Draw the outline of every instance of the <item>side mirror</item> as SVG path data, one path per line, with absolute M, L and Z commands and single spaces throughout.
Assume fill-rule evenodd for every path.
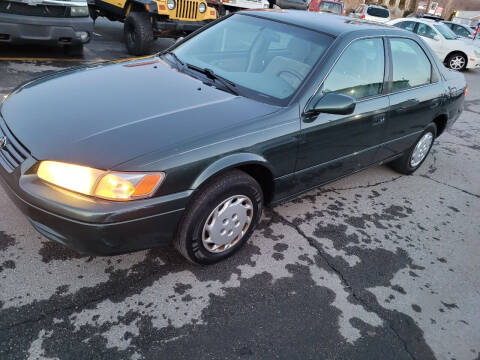
M 349 15 L 353 15 L 355 12 L 355 10 L 354 9 L 350 9 L 348 13 Z
M 347 95 L 336 93 L 328 93 L 323 96 L 314 104 L 312 109 L 309 110 L 305 113 L 308 115 L 313 115 L 323 113 L 343 115 L 348 115 L 353 113 L 355 109 L 356 104 L 356 100 L 352 97 Z
M 436 41 L 440 41 L 440 37 L 437 33 L 437 35 L 434 35 L 433 39 Z
M 180 37 L 176 39 L 175 42 L 176 43 L 184 39 L 184 37 Z

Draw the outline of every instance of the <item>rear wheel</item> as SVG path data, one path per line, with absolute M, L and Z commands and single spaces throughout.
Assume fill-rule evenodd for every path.
M 230 256 L 240 248 L 248 240 L 260 218 L 262 211 L 263 195 L 261 187 L 250 175 L 238 170 L 234 170 L 213 180 L 197 194 L 183 218 L 179 226 L 178 232 L 174 242 L 175 247 L 190 261 L 197 264 L 213 264 Z
M 426 158 L 430 151 L 436 136 L 437 130 L 436 125 L 432 123 L 428 126 L 420 136 L 412 147 L 400 158 L 390 163 L 391 167 L 395 170 L 403 174 L 410 175 L 420 167 Z
M 461 53 L 452 53 L 447 59 L 447 66 L 453 70 L 462 71 L 466 68 L 467 64 L 467 59 L 465 55 Z
M 131 12 L 125 20 L 124 25 L 124 38 L 128 53 L 138 56 L 149 54 L 152 48 L 153 42 L 153 30 L 151 20 L 149 14 L 142 12 Z

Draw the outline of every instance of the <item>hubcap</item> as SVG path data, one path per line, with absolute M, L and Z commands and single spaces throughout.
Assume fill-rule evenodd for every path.
M 411 157 L 410 164 L 411 167 L 415 167 L 417 166 L 423 161 L 429 150 L 433 141 L 433 134 L 429 132 L 425 134 L 424 134 L 420 140 L 418 142 L 415 147 Z
M 459 70 L 463 68 L 465 64 L 465 59 L 461 56 L 456 56 L 452 58 L 450 62 L 450 66 L 452 69 Z
M 205 248 L 209 251 L 215 253 L 220 253 L 225 251 L 239 242 L 248 230 L 251 224 L 253 217 L 253 205 L 251 200 L 247 197 L 243 195 L 235 195 L 223 201 L 212 211 L 204 225 L 202 233 L 202 241 Z

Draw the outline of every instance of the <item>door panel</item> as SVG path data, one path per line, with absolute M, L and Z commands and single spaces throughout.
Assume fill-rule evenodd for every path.
M 302 141 L 299 148 L 299 154 L 297 165 L 299 187 L 309 188 L 329 181 L 360 169 L 371 164 L 374 160 L 378 147 L 382 139 L 383 130 L 389 105 L 388 96 L 358 102 L 354 113 L 350 115 L 341 115 L 321 114 L 312 121 L 304 117 L 302 122 L 303 132 Z
M 322 113 L 315 117 L 303 116 L 302 121 L 302 141 L 299 147 L 299 153 L 296 169 L 298 173 L 299 187 L 304 189 L 318 185 L 355 171 L 371 164 L 374 160 L 378 146 L 381 142 L 389 104 L 388 96 L 382 95 L 385 76 L 385 57 L 383 41 L 381 37 L 355 40 L 342 54 L 325 80 L 320 91 L 313 98 L 309 105 L 309 109 L 313 109 L 315 103 L 327 93 L 338 93 L 350 96 L 357 100 L 354 113 L 349 115 L 338 115 Z
M 384 144 L 377 154 L 377 162 L 403 152 L 412 146 L 419 134 L 433 119 L 435 111 L 441 104 L 441 99 L 437 96 L 443 92 L 440 84 L 433 84 L 390 95 L 390 109 L 388 113 L 385 131 Z
M 392 56 L 392 89 L 393 93 L 389 95 L 390 103 L 385 129 L 384 144 L 377 154 L 376 160 L 380 161 L 404 152 L 412 145 L 420 133 L 433 119 L 438 109 L 441 105 L 443 89 L 440 83 L 432 83 L 432 79 L 436 77 L 432 75 L 433 67 L 424 51 L 418 43 L 412 39 L 390 38 L 388 42 Z

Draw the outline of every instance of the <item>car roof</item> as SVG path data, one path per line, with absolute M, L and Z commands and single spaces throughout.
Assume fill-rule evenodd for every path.
M 416 22 L 421 23 L 429 24 L 430 25 L 435 24 L 442 23 L 442 21 L 432 20 L 434 19 L 422 18 L 410 18 L 406 17 L 408 18 L 401 18 L 395 19 L 395 22 L 406 21 Z
M 304 27 L 310 29 L 328 34 L 335 37 L 348 32 L 353 32 L 361 30 L 381 30 L 392 29 L 389 26 L 349 17 L 323 13 L 297 10 L 275 9 L 256 9 L 254 10 L 245 10 L 238 13 L 239 14 L 254 16 Z
M 385 7 L 378 5 L 370 4 L 366 4 L 367 7 L 373 8 L 377 8 L 384 9 L 388 11 L 389 11 L 389 9 Z

